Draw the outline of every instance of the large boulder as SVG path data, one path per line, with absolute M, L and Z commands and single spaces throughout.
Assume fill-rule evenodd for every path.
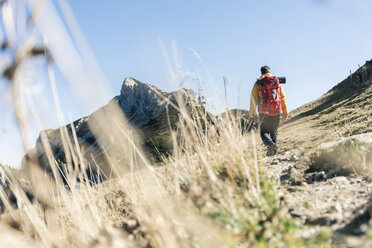
M 36 160 L 43 169 L 52 174 L 53 168 L 57 168 L 54 173 L 58 172 L 63 173 L 69 170 L 78 168 L 82 171 L 86 171 L 91 180 L 105 179 L 114 175 L 112 164 L 119 165 L 120 169 L 127 170 L 132 160 L 141 158 L 134 158 L 133 142 L 136 146 L 136 149 L 143 150 L 147 158 L 153 162 L 161 161 L 163 157 L 172 153 L 171 130 L 176 130 L 179 117 L 178 107 L 182 104 L 203 109 L 203 105 L 198 95 L 191 90 L 183 89 L 170 93 L 164 92 L 149 84 L 145 84 L 128 77 L 124 81 L 119 95 L 115 97 L 107 104 L 88 116 L 56 129 L 41 130 L 34 149 L 25 155 L 22 167 L 27 167 L 30 160 Z M 116 174 L 119 168 L 114 168 Z M 66 166 L 71 164 L 73 168 Z

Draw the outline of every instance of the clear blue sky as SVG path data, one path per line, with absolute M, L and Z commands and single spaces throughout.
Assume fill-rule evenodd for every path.
M 248 109 L 250 91 L 262 65 L 270 65 L 273 73 L 279 76 L 286 76 L 288 82 L 285 86 L 289 108 L 291 110 L 319 97 L 347 76 L 350 69 L 354 71 L 367 60 L 372 59 L 372 0 L 264 0 L 260 1 L 236 0 L 232 1 L 214 0 L 175 0 L 137 1 L 115 0 L 106 1 L 90 0 L 69 0 L 70 5 L 113 91 L 112 96 L 119 94 L 123 79 L 128 76 L 153 84 L 163 90 L 168 91 L 177 87 L 169 84 L 169 71 L 160 42 L 164 45 L 166 53 L 169 57 L 171 66 L 175 67 L 172 43 L 176 44 L 179 63 L 184 71 L 193 72 L 218 91 L 219 95 L 210 101 L 223 103 L 223 76 L 229 76 L 228 99 L 231 108 L 237 107 L 240 98 L 240 108 Z M 1 101 L 0 109 L 7 118 L 1 124 L 7 131 L 0 134 L 0 163 L 8 163 L 16 166 L 20 164 L 21 150 L 12 119 Z M 72 119 L 76 119 L 91 112 L 77 107 L 72 112 Z M 202 63 L 195 56 L 192 49 L 199 53 Z M 195 89 L 196 85 L 191 84 L 186 85 Z M 55 122 L 50 128 L 58 127 Z
M 247 1 L 202 1 L 198 0 L 178 1 L 116 1 L 69 1 L 90 44 L 109 81 L 118 92 L 124 76 L 131 76 L 143 81 L 152 83 L 164 89 L 168 89 L 167 68 L 158 40 L 160 37 L 171 55 L 171 42 L 173 38 L 177 44 L 183 68 L 190 71 L 199 71 L 204 76 L 202 68 L 189 49 L 194 48 L 201 57 L 217 87 L 222 86 L 222 78 L 225 74 L 230 78 L 229 92 L 231 103 L 236 98 L 239 80 L 241 83 L 242 107 L 247 108 L 249 92 L 255 79 L 258 75 L 260 66 L 266 64 L 270 65 L 274 73 L 288 77 L 287 93 L 289 108 L 293 109 L 318 97 L 348 75 L 350 69 L 355 70 L 357 66 L 372 58 L 371 40 L 372 36 L 372 2 L 367 0 L 347 1 L 340 0 L 328 1 L 295 0 Z

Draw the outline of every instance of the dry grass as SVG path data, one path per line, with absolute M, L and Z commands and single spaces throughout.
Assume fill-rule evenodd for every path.
M 11 243 L 18 239 L 17 235 L 22 235 L 22 239 L 32 241 L 32 245 L 50 247 L 206 247 L 248 247 L 254 244 L 277 246 L 304 246 L 303 241 L 293 236 L 291 231 L 296 229 L 295 222 L 290 218 L 282 204 L 278 192 L 271 183 L 264 178 L 260 171 L 254 142 L 255 138 L 253 133 L 242 137 L 239 125 L 233 118 L 219 118 L 206 127 L 199 110 L 195 112 L 187 106 L 180 104 L 179 109 L 181 117 L 177 131 L 173 133 L 174 151 L 173 155 L 165 160 L 162 167 L 152 167 L 141 156 L 140 150 L 127 143 L 120 144 L 124 146 L 132 146 L 134 159 L 128 166 L 117 160 L 111 164 L 113 171 L 117 171 L 116 178 L 93 186 L 75 182 L 75 173 L 80 173 L 81 179 L 85 176 L 80 170 L 67 175 L 70 191 L 66 189 L 60 181 L 52 181 L 30 162 L 26 165 L 27 173 L 23 175 L 30 184 L 30 189 L 35 197 L 33 203 L 29 202 L 13 173 L 8 170 L 3 171 L 19 203 L 19 209 L 12 208 L 6 198 L 1 197 L 8 207 L 0 222 L 8 230 L 7 237 Z M 126 129 L 120 129 L 122 139 L 127 138 Z M 127 153 L 122 159 L 129 158 Z M 54 170 L 58 169 L 53 161 Z M 114 127 L 108 127 L 112 133 Z M 75 151 L 70 146 L 69 151 Z
M 24 187 L 19 184 L 19 178 L 14 178 L 14 172 L 5 169 L 3 173 L 18 202 L 18 209 L 14 209 L 6 197 L 0 197 L 8 208 L 0 222 L 5 227 L 12 227 L 6 235 L 13 243 L 20 233 L 24 239 L 46 247 L 208 247 L 246 247 L 258 242 L 269 243 L 273 245 L 294 244 L 299 241 L 289 234 L 295 227 L 282 204 L 275 188 L 261 175 L 254 143 L 254 137 L 244 137 L 235 118 L 221 118 L 214 120 L 214 125 L 210 124 L 200 115 L 200 111 L 181 104 L 178 107 L 181 118 L 177 131 L 173 133 L 174 152 L 164 163 L 163 167 L 153 167 L 149 165 L 134 141 L 130 142 L 128 131 L 115 118 L 116 126 L 106 126 L 110 133 L 115 132 L 122 142 L 115 144 L 115 150 L 126 151 L 122 158 L 110 159 L 110 150 L 106 166 L 111 168 L 115 178 L 94 186 L 76 182 L 76 173 L 82 178 L 87 178 L 83 171 L 70 171 L 66 178 L 70 190 L 66 190 L 59 177 L 57 163 L 50 157 L 50 163 L 56 182 L 44 174 L 32 160 L 27 161 L 22 172 L 35 199 L 31 203 L 23 192 Z M 70 150 L 70 158 L 66 161 L 74 161 L 80 152 L 74 145 L 74 141 L 64 140 L 66 150 Z M 79 159 L 80 165 L 84 167 L 84 161 Z M 120 116 L 120 111 L 114 114 Z M 129 162 L 127 157 L 133 157 Z M 73 164 L 67 164 L 71 169 Z
M 333 170 L 335 174 L 340 175 L 351 175 L 366 176 L 371 178 L 372 172 L 372 144 L 363 142 L 357 139 L 352 138 L 335 144 L 328 147 L 319 149 L 309 154 L 309 163 L 310 169 L 330 171 Z
M 372 109 L 370 106 L 370 101 L 372 94 L 372 79 L 363 83 L 361 87 L 356 89 L 350 88 L 343 89 L 335 92 L 331 91 L 320 98 L 295 110 L 290 113 L 291 118 L 281 127 L 280 132 L 279 140 L 284 150 L 288 150 L 300 147 L 307 149 L 317 148 L 322 143 L 333 141 L 345 136 L 357 135 L 363 133 L 372 132 Z M 343 94 L 342 99 L 336 97 Z
M 59 172 L 61 164 L 54 160 L 47 137 L 41 136 L 45 150 L 49 150 L 47 158 L 52 175 L 46 174 L 32 154 L 24 160 L 22 170 L 18 172 L 2 166 L 1 173 L 7 182 L 7 189 L 0 189 L 0 197 L 6 209 L 0 218 L 0 240 L 5 247 L 241 247 L 282 247 L 316 245 L 319 240 L 306 241 L 294 236 L 291 232 L 297 228 L 295 222 L 288 214 L 274 185 L 262 175 L 253 132 L 246 136 L 241 135 L 240 123 L 234 117 L 226 116 L 213 120 L 213 125 L 201 110 L 188 105 L 180 98 L 176 107 L 179 115 L 178 129 L 172 132 L 173 154 L 163 160 L 163 166 L 152 166 L 137 143 L 133 128 L 129 125 L 118 106 L 100 110 L 89 125 L 98 133 L 100 145 L 109 149 L 99 157 L 87 161 L 82 155 L 82 150 L 75 134 L 69 135 L 66 129 L 61 129 L 62 145 L 66 154 L 64 179 L 68 187 L 64 184 Z M 6 69 L 4 75 L 13 94 L 15 113 L 24 141 L 25 150 L 30 148 L 29 135 L 32 120 L 27 118 L 31 114 L 36 122 L 43 123 L 43 113 L 19 99 L 28 95 L 22 63 L 32 62 L 36 55 L 45 59 L 59 120 L 64 121 L 59 104 L 53 69 L 56 65 L 71 85 L 79 81 L 81 85 L 75 85 L 72 92 L 89 104 L 92 100 L 78 88 L 84 88 L 85 81 L 80 81 L 84 75 L 95 75 L 96 67 L 80 36 L 74 37 L 79 41 L 75 45 L 81 49 L 79 54 L 74 50 L 65 50 L 71 39 L 56 39 L 56 34 L 68 35 L 55 16 L 46 13 L 55 13 L 49 1 L 23 5 L 12 1 L 2 1 L 4 23 L 9 36 L 5 48 L 7 54 L 13 54 L 14 59 Z M 27 23 L 35 32 L 17 34 L 13 28 L 17 21 L 22 20 L 25 8 L 32 15 Z M 88 181 L 85 170 L 88 166 L 110 179 L 104 182 L 92 185 Z M 81 56 L 86 65 L 71 72 L 64 64 Z M 30 53 L 40 41 L 44 41 L 40 54 Z M 89 81 L 89 87 L 102 94 L 103 82 L 96 87 Z M 67 6 L 62 4 L 63 12 L 69 13 Z M 15 41 L 24 34 L 27 39 Z M 75 31 L 73 20 L 67 19 Z M 58 49 L 64 50 L 63 59 Z M 47 25 L 51 23 L 56 24 L 51 28 Z M 18 206 L 13 206 L 15 198 Z M 8 199 L 12 194 L 14 199 Z M 18 19 L 12 17 L 20 15 Z

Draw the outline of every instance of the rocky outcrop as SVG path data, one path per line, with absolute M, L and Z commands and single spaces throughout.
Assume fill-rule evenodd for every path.
M 182 89 L 178 91 L 170 93 L 164 92 L 149 84 L 142 83 L 132 78 L 128 77 L 124 81 L 121 90 L 121 94 L 116 98 L 123 112 L 128 120 L 133 124 L 138 127 L 145 125 L 151 120 L 156 118 L 166 111 L 170 104 L 174 104 L 178 105 L 178 102 L 182 101 L 182 102 L 196 106 L 201 105 L 198 95 L 191 90 Z
M 144 84 L 137 81 L 131 78 L 126 78 L 123 83 L 120 95 L 116 97 L 120 106 L 128 120 L 138 127 L 142 126 L 146 124 L 152 119 L 154 119 L 160 115 L 165 109 L 168 104 L 165 100 L 166 95 L 158 90 L 154 87 L 149 84 Z
M 109 103 L 88 116 L 54 130 L 43 130 L 38 137 L 34 150 L 27 153 L 23 161 L 23 166 L 26 166 L 30 158 L 35 158 L 44 170 L 51 172 L 51 164 L 56 163 L 60 166 L 59 170 L 63 173 L 66 167 L 60 165 L 73 164 L 74 168 L 84 164 L 84 168 L 93 181 L 112 174 L 111 170 L 107 168 L 108 164 L 115 162 L 124 165 L 129 161 L 133 151 L 126 150 L 132 141 L 140 148 L 144 149 L 149 159 L 158 160 L 164 155 L 170 154 L 172 149 L 170 128 L 176 129 L 178 118 L 178 112 L 177 108 L 181 103 L 193 107 L 203 107 L 198 95 L 191 90 L 183 89 L 170 93 L 164 92 L 149 84 L 142 83 L 129 77 L 124 80 L 120 94 L 112 99 Z M 99 167 L 102 171 L 100 175 L 96 174 Z M 110 155 L 110 161 L 106 161 Z M 123 135 L 124 132 L 130 135 Z

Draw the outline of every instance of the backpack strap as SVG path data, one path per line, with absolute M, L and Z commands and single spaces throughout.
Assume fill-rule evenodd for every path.
M 263 85 L 264 81 L 264 78 L 259 78 L 261 79 L 257 79 L 256 84 L 259 85 Z

